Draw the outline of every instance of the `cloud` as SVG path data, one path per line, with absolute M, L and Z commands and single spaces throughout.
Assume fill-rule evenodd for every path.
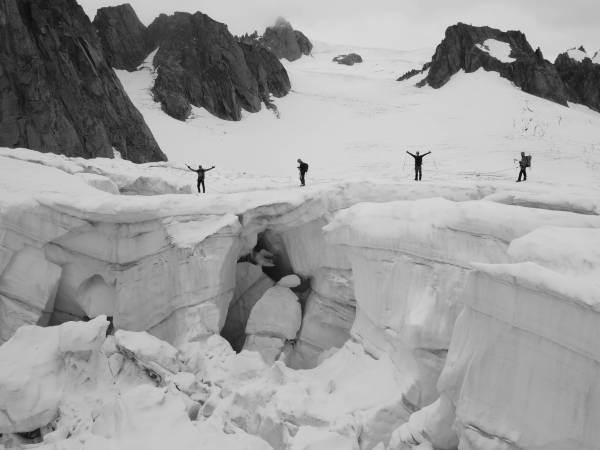
M 303 30 L 311 39 L 338 43 L 404 49 L 434 47 L 442 38 L 446 27 L 459 21 L 480 25 L 485 25 L 506 29 L 518 29 L 526 33 L 533 47 L 540 46 L 547 58 L 552 59 L 559 52 L 569 47 L 582 44 L 591 50 L 600 48 L 600 27 L 595 23 L 600 15 L 600 2 L 596 0 L 504 0 L 372 0 L 264 0 L 173 0 L 167 2 L 150 2 L 146 0 L 129 0 L 143 22 L 149 24 L 160 12 L 171 13 L 177 10 L 193 12 L 199 10 L 222 22 L 226 23 L 234 34 L 263 29 L 281 15 L 285 17 L 297 28 Z M 92 19 L 98 7 L 119 4 L 119 0 L 80 0 L 82 5 Z

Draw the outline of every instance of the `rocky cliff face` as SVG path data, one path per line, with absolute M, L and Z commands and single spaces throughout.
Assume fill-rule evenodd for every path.
M 569 52 L 560 54 L 555 61 L 555 67 L 566 86 L 572 101 L 584 104 L 597 111 L 600 111 L 600 60 L 597 55 L 594 59 L 587 55 L 584 49 L 581 48 L 575 52 L 582 52 L 581 58 L 574 58 L 569 55 Z M 593 62 L 598 59 L 598 62 Z
M 74 0 L 43 1 L 39 0 L 6 0 L 0 7 L 0 116 L 0 146 L 22 147 L 74 156 L 93 157 L 113 157 L 113 147 L 126 158 L 136 162 L 166 160 L 138 110 L 133 106 L 106 60 L 93 27 L 83 10 Z
M 159 49 L 154 59 L 154 64 L 157 70 L 157 76 L 153 90 L 156 99 L 161 102 L 165 112 L 181 120 L 185 120 L 186 104 L 204 107 L 213 114 L 221 118 L 231 120 L 240 120 L 242 108 L 253 113 L 260 110 L 260 99 L 257 81 L 246 63 L 244 53 L 224 24 L 215 21 L 205 14 L 199 13 L 191 14 L 178 12 L 171 16 L 161 15 L 147 28 L 152 39 L 157 44 Z
M 473 72 L 481 68 L 488 71 L 496 71 L 503 77 L 509 79 L 524 91 L 565 105 L 569 97 L 566 89 L 554 65 L 544 59 L 540 49 L 534 51 L 531 47 L 523 33 L 516 31 L 505 32 L 487 27 L 476 27 L 460 23 L 447 28 L 444 40 L 438 46 L 432 60 L 428 76 L 419 85 L 427 84 L 435 88 L 439 88 L 449 81 L 452 75 L 463 69 L 467 73 Z M 492 52 L 486 51 L 485 44 L 487 40 L 498 41 L 510 45 L 510 54 L 504 59 L 498 59 Z
M 303 55 L 309 55 L 313 46 L 309 39 L 301 32 L 292 28 L 291 24 L 282 18 L 279 18 L 274 26 L 266 28 L 261 40 L 279 59 L 284 58 L 290 61 L 298 60 Z
M 99 8 L 93 23 L 97 30 L 103 50 L 108 62 L 113 68 L 133 71 L 143 62 L 145 58 L 153 49 L 153 43 L 149 38 L 146 27 L 140 21 L 130 4 L 125 4 L 113 7 Z
M 260 98 L 266 105 L 270 104 L 270 93 L 277 97 L 283 97 L 291 90 L 291 84 L 287 72 L 276 56 L 263 45 L 256 41 L 245 40 L 239 43 L 244 55 L 247 64 L 251 72 L 258 83 L 259 93 Z
M 162 14 L 147 28 L 140 23 L 130 5 L 122 5 L 117 7 L 100 9 L 94 23 L 103 44 L 104 51 L 115 68 L 135 70 L 154 48 L 159 48 L 153 62 L 157 75 L 153 89 L 154 99 L 159 102 L 166 113 L 179 120 L 185 120 L 191 112 L 191 105 L 205 108 L 214 115 L 226 120 L 240 120 L 242 109 L 252 112 L 260 111 L 261 101 L 270 106 L 270 95 L 277 97 L 286 95 L 291 87 L 287 73 L 275 55 L 255 39 L 238 40 L 229 33 L 226 25 L 215 21 L 205 14 L 176 13 L 170 16 Z

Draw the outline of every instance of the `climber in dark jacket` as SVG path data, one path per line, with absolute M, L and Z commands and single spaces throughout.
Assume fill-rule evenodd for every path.
M 529 160 L 526 156 L 524 152 L 521 152 L 521 160 L 519 161 L 520 171 L 518 177 L 517 182 L 522 182 L 521 178 L 523 177 L 523 181 L 527 181 L 527 176 L 526 169 L 528 166 Z M 516 159 L 513 161 L 517 161 Z
M 307 163 L 303 162 L 300 158 L 296 161 L 299 163 L 298 170 L 299 170 L 301 186 L 305 186 L 305 176 L 307 172 L 309 167 Z
M 416 155 L 411 153 L 407 151 L 407 153 L 413 157 L 415 161 L 415 180 L 419 180 L 420 181 L 422 177 L 422 163 L 423 157 L 431 153 L 431 151 L 421 155 L 417 150 Z
M 202 186 L 203 193 L 205 193 L 205 186 L 204 182 L 205 176 L 205 172 L 206 172 L 215 168 L 215 166 L 206 169 L 201 166 L 203 165 L 198 165 L 198 169 L 194 169 L 188 165 L 185 166 L 187 166 L 189 170 L 196 172 L 198 175 L 197 181 L 197 185 L 198 193 L 200 193 L 200 187 Z

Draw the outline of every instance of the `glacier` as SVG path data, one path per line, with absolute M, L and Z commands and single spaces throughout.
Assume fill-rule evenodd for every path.
M 597 448 L 600 407 L 596 342 L 599 315 L 600 195 L 579 187 L 557 190 L 487 181 L 443 183 L 370 183 L 332 182 L 302 189 L 272 189 L 200 197 L 174 193 L 173 165 L 144 168 L 145 177 L 165 179 L 154 194 L 144 187 L 133 196 L 122 180 L 133 175 L 126 162 L 111 161 L 111 171 L 97 171 L 104 161 L 82 161 L 51 155 L 33 155 L 24 150 L 0 157 L 0 359 L 0 443 L 7 448 L 26 445 L 57 449 L 192 447 L 202 441 L 208 448 L 480 449 Z
M 288 449 L 598 450 L 599 405 L 597 367 L 600 191 L 598 185 L 600 115 L 576 104 L 565 108 L 519 91 L 493 73 L 458 74 L 440 91 L 392 81 L 402 69 L 420 67 L 432 53 L 359 49 L 366 62 L 354 69 L 331 64 L 331 57 L 348 48 L 317 43 L 313 56 L 286 65 L 295 90 L 276 102 L 280 118 L 265 110 L 234 124 L 222 122 L 196 107 L 187 123 L 166 118 L 147 91 L 153 74 L 147 69 L 117 74 L 171 161 L 138 165 L 119 159 L 83 159 L 0 147 L 0 447 L 56 450 L 141 448 Z M 412 183 L 403 150 L 433 149 L 421 183 Z M 530 181 L 515 185 L 510 159 L 523 149 L 535 155 Z M 218 166 L 207 175 L 207 196 L 195 195 L 195 175 L 184 166 L 200 162 Z M 307 188 L 296 187 L 294 160 L 301 156 L 311 163 Z

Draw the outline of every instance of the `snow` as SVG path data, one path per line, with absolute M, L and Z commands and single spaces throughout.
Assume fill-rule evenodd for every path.
M 414 81 L 394 82 L 397 75 L 428 60 L 431 51 L 406 52 L 316 44 L 313 56 L 286 64 L 295 90 L 277 101 L 279 120 L 267 109 L 236 122 L 221 121 L 196 108 L 191 119 L 181 123 L 165 116 L 148 92 L 154 75 L 148 66 L 118 75 L 172 161 L 139 165 L 120 159 L 85 160 L 21 149 L 0 149 L 0 343 L 0 448 L 33 445 L 49 449 L 147 448 L 282 449 L 487 448 L 596 448 L 600 415 L 598 377 L 600 230 L 600 114 L 579 105 L 561 106 L 526 94 L 492 72 L 458 73 L 443 89 L 415 88 Z M 535 155 L 529 182 L 516 184 L 513 160 L 522 150 Z M 433 150 L 425 161 L 423 183 L 412 182 L 412 166 L 404 150 Z M 207 176 L 208 194 L 195 195 L 195 176 L 184 163 L 217 165 Z M 331 63 L 331 56 L 350 51 L 361 53 L 366 62 L 352 68 Z M 311 164 L 307 187 L 297 187 L 295 160 L 300 156 Z M 487 42 L 487 52 L 501 60 L 510 54 L 504 43 Z M 16 433 L 41 430 L 40 444 Z M 117 332 L 106 338 L 109 315 Z M 262 267 L 273 266 L 274 281 Z M 236 353 L 221 333 L 242 350 Z
M 567 51 L 567 55 L 572 59 L 578 62 L 583 62 L 583 60 L 587 58 L 591 60 L 595 64 L 600 64 L 600 51 L 595 52 L 592 56 L 592 54 L 578 48 L 572 48 Z
M 481 70 L 471 74 L 457 73 L 443 89 L 417 88 L 414 80 L 394 82 L 399 75 L 428 61 L 434 49 L 411 52 L 333 46 L 317 42 L 312 55 L 292 63 L 284 62 L 294 88 L 286 97 L 274 100 L 279 112 L 279 119 L 265 109 L 258 113 L 244 113 L 241 122 L 221 121 L 198 107 L 185 123 L 165 116 L 151 97 L 152 74 L 147 68 L 131 73 L 117 70 L 120 79 L 135 105 L 140 109 L 162 148 L 172 163 L 216 165 L 206 179 L 209 192 L 226 192 L 297 186 L 296 158 L 309 162 L 308 184 L 313 185 L 330 180 L 409 180 L 413 177 L 411 161 L 404 151 L 432 150 L 423 168 L 424 179 L 437 182 L 475 179 L 514 181 L 518 171 L 513 161 L 523 150 L 534 155 L 534 165 L 527 183 L 548 185 L 555 183 L 594 186 L 600 182 L 599 170 L 600 114 L 583 107 L 567 108 L 522 92 L 497 74 Z M 331 63 L 331 57 L 350 51 L 358 52 L 366 59 L 363 64 L 351 67 Z M 189 173 L 189 184 L 194 183 L 194 173 Z M 578 173 L 577 177 L 565 177 L 566 173 Z
M 266 291 L 253 308 L 250 314 L 246 328 L 246 334 L 259 334 L 268 335 L 285 339 L 294 339 L 300 326 L 301 316 L 300 306 L 297 296 L 288 288 L 280 286 L 275 286 Z
M 587 52 L 581 50 L 576 48 L 572 48 L 567 51 L 568 56 L 572 59 L 578 62 L 583 62 L 584 58 L 589 58 Z
M 0 347 L 0 406 L 0 433 L 7 433 L 31 431 L 48 424 L 58 415 L 60 404 L 68 386 L 67 381 L 69 371 L 66 362 L 85 365 L 93 360 L 86 360 L 85 355 L 86 351 L 99 351 L 108 323 L 105 317 L 100 316 L 87 324 L 67 323 L 59 327 L 42 328 L 34 326 L 24 326 L 18 329 L 13 337 Z
M 510 56 L 512 49 L 510 43 L 505 42 L 494 39 L 488 39 L 482 43 L 484 44 L 476 44 L 476 47 L 480 50 L 491 55 L 493 57 L 504 63 L 511 63 L 517 60 Z

